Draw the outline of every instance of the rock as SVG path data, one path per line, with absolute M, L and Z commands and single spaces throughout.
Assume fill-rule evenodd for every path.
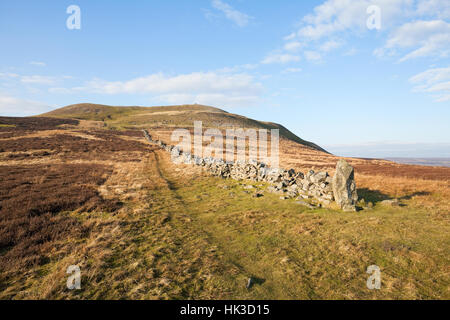
M 282 196 L 281 195 L 280 200 L 286 200 L 289 198 L 286 196 Z
M 289 198 L 295 198 L 297 196 L 297 192 L 289 191 L 286 192 L 286 197 Z
M 286 185 L 284 182 L 280 182 L 275 185 L 276 189 L 280 190 L 284 188 Z
M 171 153 L 173 157 L 178 157 L 180 154 L 180 150 L 177 148 L 173 148 Z
M 312 183 L 308 181 L 304 180 L 303 184 L 302 185 L 302 190 L 307 191 L 309 191 L 311 186 L 312 186 Z
M 384 200 L 379 203 L 386 206 L 388 206 L 396 207 L 400 206 L 400 203 L 398 199 L 392 199 L 390 200 Z
M 253 278 L 250 277 L 247 281 L 246 288 L 249 289 L 252 287 L 254 280 L 253 282 Z
M 318 201 L 320 201 L 323 206 L 329 206 L 331 205 L 331 201 L 327 199 L 321 198 L 319 198 Z
M 356 206 L 346 204 L 346 205 L 343 206 L 342 209 L 344 212 L 357 212 Z
M 336 168 L 336 172 L 332 180 L 332 187 L 336 203 L 345 211 L 356 211 L 356 204 L 358 197 L 356 189 L 356 185 L 354 179 L 354 168 L 350 165 L 344 160 L 340 159 L 337 164 Z
M 313 183 L 320 183 L 325 181 L 328 175 L 328 173 L 326 172 L 319 172 L 314 174 L 310 176 L 310 178 Z
M 327 200 L 333 201 L 334 199 L 333 195 L 331 194 L 325 194 L 321 196 L 323 197 L 322 198 L 326 199 Z
M 298 181 L 299 180 L 304 179 L 304 174 L 302 172 L 298 172 L 295 177 Z
M 289 257 L 285 257 L 279 262 L 283 264 L 285 263 L 288 263 L 290 261 Z
M 295 202 L 297 203 L 295 204 L 298 204 L 306 207 L 310 209 L 315 209 L 313 208 L 315 207 L 310 204 L 304 201 L 300 200 Z

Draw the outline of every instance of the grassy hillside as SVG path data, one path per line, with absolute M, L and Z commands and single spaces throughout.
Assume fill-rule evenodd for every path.
M 280 129 L 280 136 L 320 151 L 327 152 L 319 146 L 313 143 L 300 138 L 281 125 L 275 123 L 258 121 L 251 119 L 216 108 L 202 105 L 187 105 L 156 107 L 125 107 L 109 106 L 85 103 L 67 106 L 41 115 L 43 117 L 68 118 L 86 120 L 99 121 L 103 122 L 106 127 L 117 129 L 155 128 L 160 127 L 168 128 L 173 127 L 191 128 L 194 121 L 202 121 L 204 128 L 210 127 L 219 128 L 244 128 L 267 129 Z
M 42 180 L 45 186 L 61 186 L 53 189 L 46 188 L 45 203 L 63 210 L 44 215 L 40 203 L 35 203 L 36 227 L 28 227 L 26 237 L 19 238 L 1 253 L 0 298 L 7 299 L 299 299 L 448 299 L 448 236 L 450 232 L 448 220 L 436 210 L 425 210 L 414 200 L 402 200 L 407 207 L 390 208 L 382 206 L 373 190 L 364 192 L 376 204 L 372 210 L 364 213 L 345 213 L 328 209 L 311 210 L 296 204 L 294 200 L 280 201 L 279 196 L 266 192 L 263 198 L 253 198 L 253 192 L 267 188 L 264 184 L 232 181 L 206 176 L 196 168 L 174 165 L 166 152 L 149 148 L 140 162 L 130 162 L 130 158 L 115 156 L 115 162 L 104 162 L 103 170 L 69 162 L 53 168 L 51 174 L 34 170 L 25 171 L 26 176 L 33 175 L 33 181 Z M 67 267 L 74 264 L 80 266 L 82 274 L 81 290 L 71 291 L 66 289 Z M 367 267 L 374 264 L 381 268 L 382 290 L 370 290 L 366 287 Z M 22 194 L 37 184 L 23 186 L 24 175 L 17 174 L 15 192 Z M 84 184 L 95 186 L 100 192 L 82 192 L 84 199 L 77 196 Z M 90 166 L 100 162 L 96 158 L 113 152 L 102 149 L 102 154 L 90 155 Z M 23 212 L 17 212 L 17 217 L 8 217 L 9 224 L 15 222 Z M 251 276 L 254 284 L 249 290 L 245 286 Z M 12 168 L 0 167 L 0 172 L 9 173 Z
M 323 299 L 449 299 L 450 231 L 450 168 L 412 166 L 377 160 L 347 159 L 354 164 L 360 205 L 372 203 L 371 209 L 350 213 L 329 209 L 308 209 L 291 200 L 280 200 L 280 195 L 268 192 L 266 184 L 221 179 L 209 176 L 198 167 L 173 164 L 169 154 L 146 142 L 140 130 L 111 130 L 97 125 L 96 114 L 89 121 L 57 118 L 0 118 L 0 299 Z M 310 169 L 330 170 L 336 163 L 336 157 L 283 139 L 280 144 L 281 166 L 305 172 Z M 369 290 L 365 284 L 369 276 L 366 271 L 371 264 L 381 268 L 381 290 Z M 73 264 L 81 268 L 81 290 L 67 290 L 67 270 Z M 386 199 L 398 198 L 401 205 L 394 207 L 381 203 Z M 248 278 L 253 278 L 253 287 L 246 289 Z M 264 193 L 263 197 L 253 197 L 257 191 Z

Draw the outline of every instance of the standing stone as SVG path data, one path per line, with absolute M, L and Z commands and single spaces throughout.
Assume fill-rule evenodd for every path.
M 332 181 L 332 187 L 336 203 L 345 211 L 356 211 L 356 204 L 358 197 L 356 189 L 356 185 L 354 179 L 354 168 L 350 165 L 344 160 L 340 159 L 337 164 L 336 171 Z

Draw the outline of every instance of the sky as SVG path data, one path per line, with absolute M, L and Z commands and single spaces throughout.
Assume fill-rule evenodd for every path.
M 231 0 L 166 1 L 44 0 L 37 1 L 1 0 L 0 8 L 0 116 L 30 116 L 72 104 L 85 102 L 129 106 L 149 106 L 198 103 L 209 105 L 259 120 L 280 123 L 302 138 L 316 143 L 336 155 L 370 157 L 450 157 L 450 0 L 351 0 L 291 1 Z

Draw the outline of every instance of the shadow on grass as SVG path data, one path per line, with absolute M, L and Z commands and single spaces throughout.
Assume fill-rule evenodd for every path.
M 371 203 L 375 204 L 384 200 L 389 200 L 390 198 L 389 196 L 383 193 L 378 190 L 371 190 L 366 188 L 362 188 L 357 190 L 358 195 L 359 199 L 364 199 L 366 203 L 369 202 L 373 202 Z
M 432 194 L 429 192 L 422 191 L 420 192 L 415 192 L 409 195 L 408 195 L 398 198 L 400 200 L 409 200 L 416 196 L 427 196 Z
M 371 190 L 366 188 L 362 188 L 357 190 L 359 199 L 364 199 L 367 204 L 367 202 L 371 202 L 374 204 L 386 200 L 392 200 L 393 198 L 383 193 L 378 190 Z M 397 198 L 399 200 L 409 200 L 416 196 L 424 196 L 431 195 L 431 193 L 422 191 L 420 192 L 414 192 L 414 193 Z
M 248 282 L 246 287 L 249 291 L 254 285 L 262 285 L 265 281 L 266 280 L 261 278 L 255 277 L 251 277 Z

